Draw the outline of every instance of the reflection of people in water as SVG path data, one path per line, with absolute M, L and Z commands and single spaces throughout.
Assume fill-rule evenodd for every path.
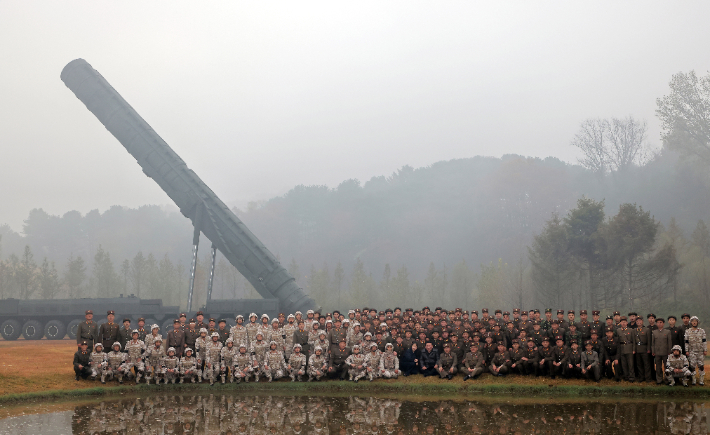
M 708 413 L 704 403 L 686 402 L 654 402 L 624 403 L 602 402 L 523 404 L 512 402 L 489 403 L 472 400 L 461 402 L 453 400 L 431 401 L 402 401 L 395 398 L 364 397 L 250 396 L 233 395 L 172 395 L 165 394 L 120 401 L 110 401 L 75 407 L 72 425 L 73 433 L 166 433 L 296 434 L 431 433 L 528 433 L 532 427 L 549 432 L 586 433 L 618 433 L 629 427 L 648 433 L 708 433 Z

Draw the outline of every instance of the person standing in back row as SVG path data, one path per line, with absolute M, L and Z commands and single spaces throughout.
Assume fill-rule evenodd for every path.
M 107 312 L 107 322 L 102 324 L 99 329 L 99 340 L 102 344 L 104 353 L 110 352 L 112 348 L 114 343 L 118 341 L 119 337 L 119 327 L 114 321 L 115 313 L 112 309 Z
M 667 360 L 673 346 L 672 342 L 671 331 L 668 329 L 664 329 L 665 320 L 662 318 L 656 318 L 656 324 L 657 328 L 652 332 L 651 348 L 656 372 L 656 383 L 661 384 L 664 379 Z
M 88 309 L 85 313 L 85 321 L 79 324 L 77 328 L 77 346 L 80 347 L 82 342 L 86 340 L 88 348 L 93 349 L 94 344 L 99 341 L 98 325 L 93 321 L 93 311 Z

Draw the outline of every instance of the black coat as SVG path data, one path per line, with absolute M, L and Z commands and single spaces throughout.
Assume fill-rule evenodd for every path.
M 420 362 L 419 364 L 421 368 L 425 367 L 428 369 L 432 369 L 437 362 L 439 358 L 439 353 L 435 347 L 430 353 L 426 349 L 422 350 L 420 357 Z

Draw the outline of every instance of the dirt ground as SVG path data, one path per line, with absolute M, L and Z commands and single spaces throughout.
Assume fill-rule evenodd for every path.
M 10 341 L 0 340 L 0 396 L 11 394 L 17 394 L 53 390 L 68 390 L 101 387 L 100 382 L 84 381 L 75 381 L 72 365 L 73 356 L 77 349 L 75 340 L 66 339 L 57 341 L 40 340 L 32 341 L 22 340 Z M 547 384 L 564 385 L 591 385 L 590 381 L 540 378 L 531 377 L 495 378 L 489 375 L 483 375 L 476 383 L 488 384 L 497 383 L 511 383 L 533 385 Z M 433 377 L 425 378 L 418 376 L 376 382 L 416 383 L 421 384 L 444 382 Z M 611 380 L 602 380 L 601 385 L 616 386 L 621 385 Z M 463 378 L 458 376 L 450 382 L 457 383 L 463 383 Z M 105 386 L 115 386 L 116 382 L 109 382 Z M 650 384 L 632 384 L 651 387 Z

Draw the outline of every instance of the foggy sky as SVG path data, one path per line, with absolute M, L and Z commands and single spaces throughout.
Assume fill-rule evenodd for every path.
M 144 176 L 138 164 L 58 78 L 64 65 L 81 56 L 99 71 L 188 164 L 229 206 L 279 195 L 298 184 L 335 186 L 345 179 L 388 175 L 403 165 L 425 166 L 437 161 L 481 155 L 499 156 L 511 153 L 575 161 L 579 154 L 568 144 L 584 118 L 632 115 L 649 121 L 651 143 L 660 145 L 654 99 L 667 93 L 671 74 L 692 70 L 704 75 L 710 68 L 709 2 L 411 2 L 14 2 L 0 1 L 0 220 L 19 231 L 30 209 L 40 207 L 53 214 L 107 208 L 114 205 L 172 204 L 156 183 Z

